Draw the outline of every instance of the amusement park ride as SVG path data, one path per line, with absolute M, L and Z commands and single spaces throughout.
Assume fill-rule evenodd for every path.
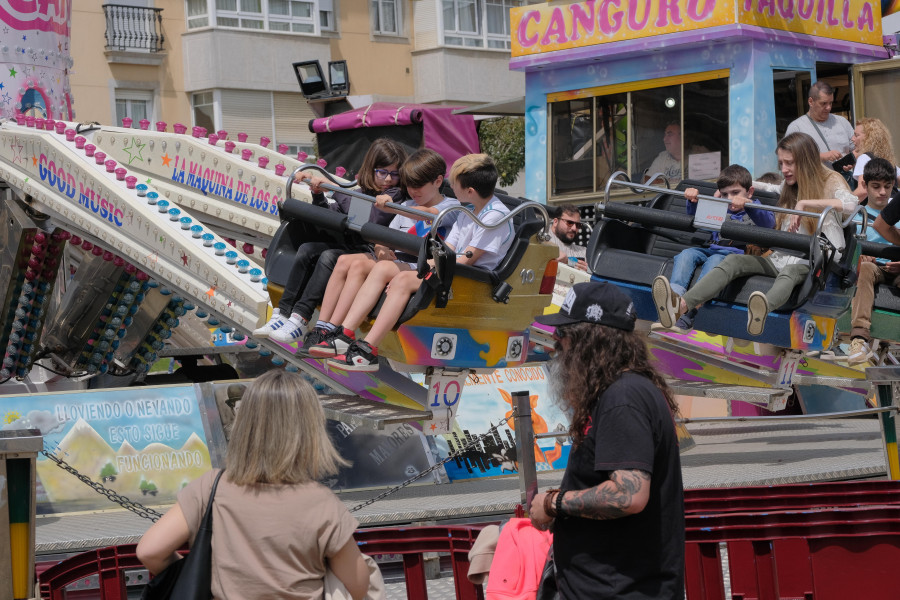
M 23 116 L 0 124 L 0 176 L 7 185 L 1 214 L 8 224 L 3 284 L 7 309 L 2 322 L 4 354 L 0 379 L 27 380 L 35 362 L 82 381 L 106 373 L 142 379 L 163 349 L 172 332 L 185 318 L 202 319 L 248 348 L 257 348 L 277 364 L 288 363 L 338 392 L 421 411 L 431 432 L 448 432 L 464 378 L 472 371 L 519 365 L 526 361 L 530 320 L 548 305 L 555 274 L 555 248 L 539 241 L 549 222 L 543 205 L 510 199 L 517 238 L 506 259 L 492 272 L 455 264 L 455 254 L 445 251 L 439 239 L 422 239 L 372 224 L 354 225 L 348 216 L 311 205 L 308 190 L 291 184 L 294 172 L 312 167 L 259 145 L 225 140 L 225 131 L 205 137 L 197 127 L 191 136 L 167 133 L 162 123 L 155 131 L 85 125 Z M 383 344 L 383 356 L 392 360 L 373 375 L 329 370 L 323 362 L 294 356 L 298 346 L 247 338 L 266 318 L 270 295 L 277 303 L 298 243 L 323 238 L 387 243 L 419 257 L 423 276 L 430 257 L 436 263 L 432 280 L 413 298 L 394 336 Z M 269 247 L 265 267 L 226 242 L 228 237 Z M 425 388 L 402 375 L 403 371 L 425 371 Z
M 0 323 L 4 350 L 0 379 L 25 381 L 34 390 L 45 389 L 28 378 L 36 362 L 83 383 L 102 374 L 124 375 L 123 381 L 143 379 L 181 321 L 201 319 L 239 344 L 305 373 L 331 389 L 372 402 L 416 410 L 432 433 L 448 432 L 466 374 L 526 363 L 530 338 L 549 346 L 547 332 L 531 328 L 532 318 L 548 307 L 556 274 L 556 248 L 540 240 L 549 223 L 543 205 L 508 198 L 517 238 L 506 259 L 492 272 L 455 264 L 453 252 L 446 252 L 439 239 L 410 236 L 312 205 L 306 186 L 291 184 L 300 169 L 321 169 L 253 143 L 229 140 L 225 131 L 207 135 L 197 127 L 189 137 L 179 125 L 172 135 L 161 122 L 155 131 L 78 124 L 21 115 L 0 125 L 0 176 L 6 185 L 1 212 L 8 225 L 2 277 L 6 310 Z M 767 247 L 782 247 L 808 255 L 816 266 L 785 308 L 771 314 L 764 335 L 750 340 L 743 330 L 746 297 L 755 289 L 766 289 L 767 278 L 754 277 L 731 286 L 698 314 L 694 333 L 651 333 L 649 341 L 657 364 L 683 393 L 746 400 L 778 411 L 795 385 L 827 384 L 867 395 L 864 373 L 818 357 L 837 342 L 839 319 L 848 311 L 861 244 L 850 218 L 845 222 L 846 252 L 837 262 L 821 236 L 807 236 L 726 223 L 727 236 Z M 394 334 L 383 345 L 384 360 L 377 374 L 348 373 L 296 355 L 297 345 L 248 338 L 280 296 L 297 244 L 318 239 L 371 241 L 390 245 L 418 257 L 423 276 L 433 258 L 434 274 L 411 301 Z M 613 282 L 633 297 L 640 320 L 656 320 L 649 289 L 653 277 L 671 270 L 671 257 L 682 248 L 703 243 L 711 227 L 684 214 L 683 193 L 612 177 L 587 250 L 590 278 Z M 646 206 L 607 201 L 613 184 L 657 194 Z M 893 294 L 883 289 L 878 300 L 877 335 L 890 339 Z M 229 238 L 269 247 L 264 265 L 227 243 Z M 865 253 L 889 257 L 893 248 L 865 247 Z M 410 372 L 425 372 L 425 387 L 404 375 Z M 700 187 L 715 202 L 709 182 L 681 182 Z M 353 185 L 334 177 L 336 191 Z

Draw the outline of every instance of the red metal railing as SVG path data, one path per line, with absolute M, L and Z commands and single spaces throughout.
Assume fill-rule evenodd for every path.
M 690 490 L 686 493 L 686 554 L 685 577 L 688 600 L 726 600 L 721 550 L 722 543 L 727 549 L 732 598 L 736 600 L 796 599 L 801 600 L 844 600 L 850 598 L 885 599 L 897 597 L 900 584 L 900 482 L 874 481 L 864 482 L 794 485 L 736 489 Z M 483 524 L 475 526 L 437 526 L 357 530 L 355 535 L 362 551 L 369 555 L 400 554 L 403 558 L 408 598 L 427 599 L 423 552 L 449 553 L 458 600 L 483 600 L 482 588 L 467 581 L 468 552 Z M 40 591 L 42 599 L 63 600 L 67 586 L 91 575 L 99 575 L 101 600 L 125 600 L 125 571 L 141 567 L 130 544 L 85 552 L 47 569 L 40 576 Z
M 402 555 L 408 598 L 427 600 L 427 592 L 423 552 L 446 553 L 450 555 L 456 596 L 459 600 L 484 600 L 482 586 L 470 583 L 467 578 L 469 565 L 468 552 L 484 523 L 476 526 L 438 526 L 357 530 L 354 535 L 362 552 L 371 555 L 387 554 Z M 144 568 L 135 555 L 136 545 L 130 544 L 88 551 L 67 559 L 47 569 L 40 574 L 40 595 L 43 600 L 65 600 L 67 586 L 94 575 L 99 575 L 99 600 L 127 600 L 125 571 Z

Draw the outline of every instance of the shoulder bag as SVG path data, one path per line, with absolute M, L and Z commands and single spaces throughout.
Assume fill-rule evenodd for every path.
M 149 582 L 142 593 L 141 600 L 209 600 L 211 596 L 211 563 L 212 507 L 218 483 L 224 469 L 216 475 L 205 512 L 194 541 L 187 556 L 171 564 Z

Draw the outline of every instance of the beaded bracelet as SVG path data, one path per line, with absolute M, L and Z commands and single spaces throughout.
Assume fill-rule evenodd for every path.
M 544 511 L 547 516 L 552 518 L 556 518 L 557 514 L 557 510 L 553 503 L 553 494 L 556 493 L 558 494 L 561 491 L 558 489 L 549 489 L 546 493 L 543 504 Z
M 563 497 L 566 492 L 564 490 L 560 490 L 557 494 L 555 500 L 555 507 L 554 511 L 555 513 L 554 518 L 561 518 L 565 517 L 562 506 Z

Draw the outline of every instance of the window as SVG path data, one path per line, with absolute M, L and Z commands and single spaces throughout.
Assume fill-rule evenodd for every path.
M 371 0 L 371 12 L 373 23 L 373 32 L 377 34 L 386 35 L 400 35 L 403 33 L 400 6 L 402 0 Z
M 554 198 L 602 193 L 611 174 L 623 170 L 632 181 L 642 181 L 657 173 L 662 173 L 672 187 L 683 178 L 713 179 L 728 162 L 728 86 L 727 71 L 680 77 L 683 83 L 647 82 L 648 89 L 618 91 L 615 86 L 581 90 L 573 100 L 571 92 L 549 95 L 551 176 L 548 183 L 550 196 Z
M 131 90 L 116 90 L 115 99 L 115 122 L 117 126 L 122 126 L 122 119 L 127 117 L 133 120 L 132 127 L 137 128 L 141 119 L 152 120 L 152 93 L 147 91 Z
M 209 17 L 207 4 L 207 0 L 187 0 L 187 20 L 189 29 L 209 26 Z
M 293 33 L 314 34 L 320 31 L 333 31 L 335 27 L 333 0 L 187 0 L 188 29 L 213 25 L 223 27 Z
M 522 5 L 521 0 L 442 0 L 444 44 L 469 47 L 510 49 L 510 9 Z
M 195 126 L 205 127 L 210 132 L 216 131 L 215 120 L 215 111 L 214 94 L 210 90 L 209 92 L 196 93 L 192 94 L 193 121 Z

